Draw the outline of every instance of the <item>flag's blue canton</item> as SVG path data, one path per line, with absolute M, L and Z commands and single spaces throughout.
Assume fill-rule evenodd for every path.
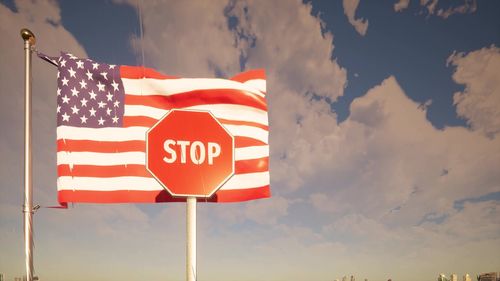
M 65 125 L 80 127 L 89 127 L 93 128 L 110 127 L 121 127 L 123 123 L 124 107 L 124 90 L 120 75 L 119 67 L 114 65 L 109 65 L 95 62 L 89 59 L 80 59 L 70 54 L 62 53 L 58 60 L 57 120 L 58 126 Z

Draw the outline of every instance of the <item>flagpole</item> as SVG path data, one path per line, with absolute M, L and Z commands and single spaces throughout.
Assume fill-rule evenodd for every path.
M 20 33 L 24 41 L 25 61 L 25 115 L 24 138 L 24 202 L 23 206 L 24 220 L 24 233 L 26 276 L 26 281 L 33 281 L 33 215 L 34 211 L 33 207 L 32 188 L 32 143 L 31 134 L 32 128 L 31 107 L 32 103 L 31 94 L 31 65 L 32 49 L 36 41 L 34 34 L 30 30 L 23 28 Z
M 196 281 L 197 277 L 196 260 L 196 205 L 197 201 L 196 197 L 188 197 L 186 203 L 186 228 L 187 232 L 186 241 L 186 281 Z

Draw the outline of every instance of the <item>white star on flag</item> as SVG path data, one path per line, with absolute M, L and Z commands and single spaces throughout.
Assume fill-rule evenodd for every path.
M 77 72 L 72 69 L 74 68 L 70 68 L 68 71 L 70 75 L 70 77 L 77 77 L 75 75 L 76 73 Z
M 89 81 L 94 79 L 93 78 L 93 77 L 91 72 L 87 69 L 86 76 L 87 74 L 87 78 Z
M 107 80 L 108 80 L 107 76 L 107 72 L 101 72 L 101 74 L 100 72 L 101 76 L 105 77 L 103 78 Z
M 64 121 L 68 121 L 69 123 L 70 116 L 65 113 L 62 115 L 63 122 Z
M 72 96 L 78 96 L 79 91 L 75 88 L 74 88 L 70 91 L 72 92 Z
M 118 91 L 119 90 L 118 86 L 120 85 L 117 83 L 116 82 L 114 79 L 112 84 L 111 84 L 113 87 L 114 91 Z
M 66 95 L 62 97 L 63 104 L 64 103 L 69 103 L 70 99 L 70 97 L 69 99 Z
M 106 105 L 107 104 L 101 101 L 98 103 L 99 107 L 100 108 L 104 108 Z
M 79 110 L 76 106 L 75 104 L 71 109 L 72 109 L 72 114 L 78 114 Z
M 96 86 L 97 86 L 99 91 L 104 91 L 105 89 L 105 84 L 102 84 L 99 80 L 98 83 Z

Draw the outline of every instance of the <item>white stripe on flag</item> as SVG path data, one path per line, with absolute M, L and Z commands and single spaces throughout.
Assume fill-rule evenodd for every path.
M 221 190 L 231 190 L 240 189 L 253 188 L 265 186 L 270 184 L 269 170 L 265 172 L 253 173 L 241 174 L 235 175 L 226 182 L 221 188 Z
M 266 92 L 266 80 L 262 79 L 251 79 L 253 80 L 249 80 L 245 82 L 244 83 L 244 84 L 255 88 L 264 93 Z
M 101 178 L 87 177 L 78 177 L 62 176 L 58 178 L 58 190 L 85 190 L 100 191 L 123 190 L 163 190 L 163 187 L 154 178 L 126 176 L 126 177 Z
M 71 152 L 61 151 L 57 153 L 57 165 L 66 164 L 71 166 L 74 165 L 85 165 L 106 166 L 134 164 L 146 165 L 145 164 L 146 155 L 145 152 L 131 152 L 109 153 L 83 152 Z
M 87 152 L 75 152 L 59 151 L 57 154 L 57 164 L 59 165 L 63 164 L 68 165 L 83 165 L 108 166 L 134 164 L 145 165 L 146 157 L 146 152 L 123 152 L 109 153 Z M 264 145 L 262 146 L 257 146 L 241 148 L 235 148 L 235 161 L 258 159 L 269 156 L 269 145 Z
M 260 96 L 264 98 L 264 94 L 257 92 L 255 87 L 245 85 L 245 84 L 235 81 L 223 79 L 207 78 L 191 78 L 169 79 L 155 79 L 151 78 L 135 79 L 122 78 L 124 89 L 126 94 L 135 95 L 164 95 L 166 96 L 198 90 L 219 89 L 227 89 L 247 91 Z
M 236 148 L 235 151 L 235 161 L 246 160 L 257 159 L 267 157 L 269 156 L 269 147 L 268 145 L 265 145 L 261 146 L 255 146 L 240 148 Z
M 101 128 L 80 128 L 68 126 L 58 126 L 57 129 L 57 140 L 63 140 L 67 139 L 72 140 L 79 140 L 102 141 L 121 141 L 140 140 L 144 141 L 146 138 L 146 133 L 149 128 L 147 127 L 140 127 L 118 128 L 113 127 Z
M 80 190 L 101 191 L 124 190 L 163 190 L 163 187 L 154 178 L 126 176 L 126 177 L 99 178 L 89 177 L 77 177 L 63 176 L 58 178 L 58 190 Z M 269 185 L 269 172 L 261 172 L 257 173 L 243 174 L 234 175 L 222 187 L 223 190 L 254 188 Z
M 241 136 L 256 139 L 261 141 L 267 144 L 268 142 L 268 131 L 257 127 L 248 126 L 244 125 L 224 125 L 225 128 L 234 136 Z
M 267 112 L 259 109 L 248 106 L 228 104 L 210 104 L 208 105 L 201 105 L 179 108 L 181 109 L 202 110 L 209 111 L 217 118 L 238 121 L 250 121 L 268 126 L 268 117 Z M 125 116 L 143 116 L 158 119 L 162 118 L 169 110 L 161 109 L 155 107 L 139 105 L 125 105 Z

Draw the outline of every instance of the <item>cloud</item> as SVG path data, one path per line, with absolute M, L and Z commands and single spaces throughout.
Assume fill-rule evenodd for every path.
M 398 2 L 394 4 L 394 9 L 396 12 L 400 12 L 409 7 L 410 0 L 399 0 Z
M 457 83 L 465 86 L 465 91 L 454 93 L 454 104 L 456 105 L 458 115 L 466 120 L 473 130 L 479 131 L 489 136 L 496 136 L 500 131 L 500 81 L 498 78 L 498 69 L 500 69 L 500 49 L 493 45 L 468 53 L 454 53 L 448 59 L 448 63 L 455 67 L 455 71 L 453 75 L 453 80 Z
M 427 213 L 434 212 L 441 214 L 452 212 L 454 201 L 479 195 L 497 191 L 500 183 L 500 178 L 495 171 L 495 163 L 500 161 L 500 155 L 493 153 L 500 144 L 499 139 L 490 139 L 478 133 L 459 127 L 452 127 L 438 130 L 427 120 L 425 109 L 405 95 L 394 77 L 390 77 L 361 97 L 354 100 L 351 105 L 349 118 L 328 136 L 323 136 L 324 141 L 319 149 L 328 157 L 315 156 L 316 167 L 329 167 L 324 170 L 320 169 L 310 178 L 321 177 L 314 185 L 319 187 L 310 197 L 310 202 L 321 211 L 343 214 L 356 211 L 370 218 L 381 220 L 385 223 L 410 225 L 418 223 Z
M 228 1 L 194 1 L 156 2 L 145 1 L 141 3 L 141 8 L 144 30 L 144 38 L 133 37 L 131 43 L 139 56 L 143 50 L 146 60 L 146 65 L 162 70 L 167 74 L 191 77 L 213 76 L 217 70 L 231 77 L 239 71 L 239 62 L 240 50 L 236 48 L 234 35 L 228 28 L 227 20 L 223 13 Z M 136 1 L 130 1 L 131 6 L 136 7 Z
M 477 0 L 463 0 L 461 4 L 457 5 L 454 1 L 452 6 L 447 3 L 442 3 L 446 1 L 432 0 L 420 0 L 420 6 L 427 10 L 427 15 L 434 15 L 446 19 L 452 15 L 461 14 L 468 14 L 476 12 L 477 8 Z M 400 0 L 394 4 L 394 10 L 397 12 L 407 9 L 410 3 L 410 0 Z
M 477 8 L 477 0 L 464 0 L 464 4 L 454 7 L 449 7 L 445 9 L 440 9 L 437 11 L 437 15 L 445 19 L 453 15 L 458 14 L 468 14 L 476 12 Z
M 343 0 L 343 3 L 344 13 L 347 17 L 349 22 L 356 30 L 359 34 L 363 36 L 367 34 L 366 33 L 368 28 L 368 20 L 361 18 L 356 19 L 355 16 L 356 10 L 359 4 L 360 0 Z

